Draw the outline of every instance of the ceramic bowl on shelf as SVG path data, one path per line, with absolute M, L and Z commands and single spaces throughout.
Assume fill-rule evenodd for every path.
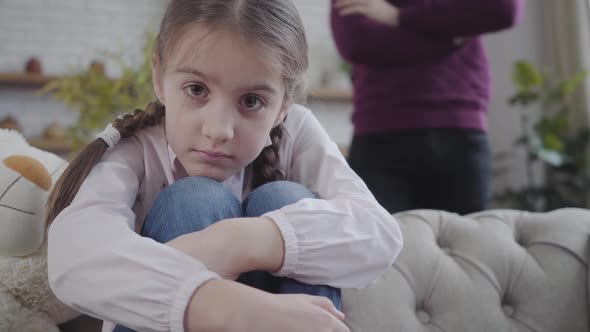
M 0 120 L 0 128 L 6 129 L 10 129 L 15 130 L 21 133 L 23 132 L 20 123 L 13 117 L 9 115 Z
M 66 129 L 58 123 L 55 122 L 53 123 L 44 129 L 42 136 L 45 140 L 54 141 L 62 141 L 66 140 Z
M 42 74 L 42 68 L 41 61 L 36 57 L 30 57 L 26 63 L 25 67 L 25 71 L 27 74 L 40 75 Z

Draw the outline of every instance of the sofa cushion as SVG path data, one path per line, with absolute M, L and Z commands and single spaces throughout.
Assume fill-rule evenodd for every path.
M 343 309 L 347 317 L 346 322 L 354 332 L 428 331 L 495 331 L 570 331 L 589 331 L 588 284 L 588 237 L 590 233 L 590 211 L 579 209 L 564 209 L 546 213 L 531 213 L 508 210 L 487 211 L 466 216 L 431 210 L 411 211 L 395 215 L 404 235 L 404 248 L 394 265 L 371 288 L 343 291 Z

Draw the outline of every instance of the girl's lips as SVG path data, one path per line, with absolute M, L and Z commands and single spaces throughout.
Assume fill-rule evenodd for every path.
M 210 160 L 217 160 L 221 159 L 230 158 L 230 156 L 226 154 L 219 152 L 207 150 L 203 150 L 193 149 L 192 151 L 197 153 L 203 157 Z

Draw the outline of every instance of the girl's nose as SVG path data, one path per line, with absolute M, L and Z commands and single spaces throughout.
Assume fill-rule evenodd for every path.
M 234 134 L 233 114 L 227 107 L 219 107 L 212 109 L 204 114 L 203 113 L 202 135 L 208 138 L 215 142 L 224 142 L 232 139 Z

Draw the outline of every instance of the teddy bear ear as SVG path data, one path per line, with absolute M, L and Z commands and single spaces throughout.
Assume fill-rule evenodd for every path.
M 48 171 L 42 163 L 35 159 L 24 155 L 15 155 L 5 158 L 3 161 L 6 166 L 20 174 L 25 178 L 32 182 L 45 191 L 49 191 L 52 185 L 52 178 Z

